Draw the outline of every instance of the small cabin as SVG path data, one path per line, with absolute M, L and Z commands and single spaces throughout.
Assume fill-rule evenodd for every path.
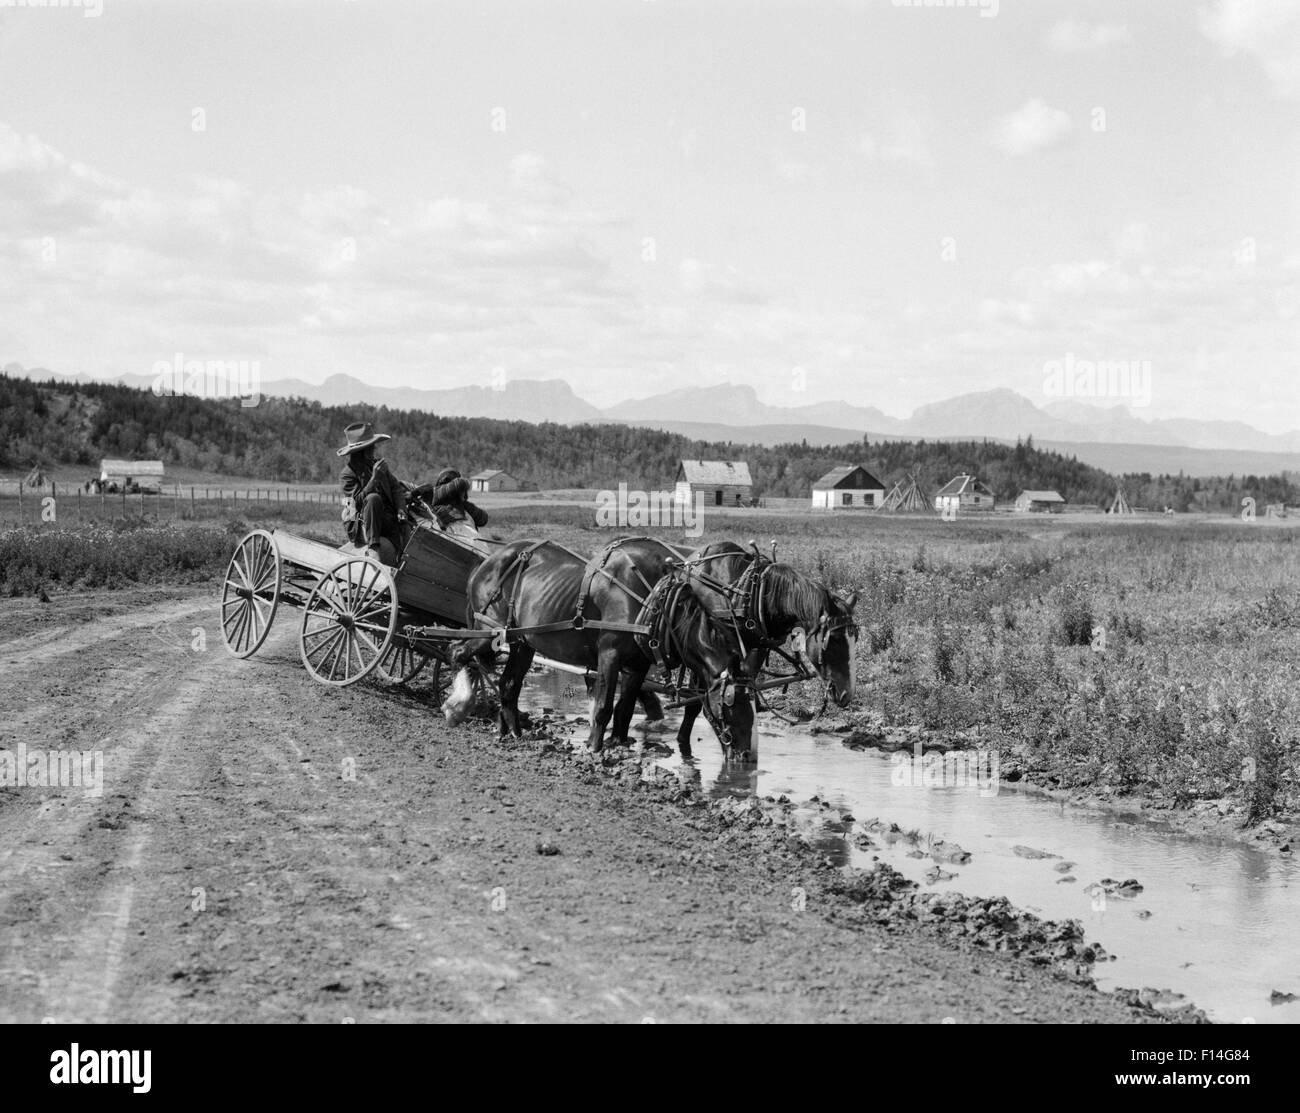
M 939 491 L 934 500 L 934 508 L 940 512 L 992 511 L 995 504 L 995 496 L 990 488 L 969 474 L 962 474 L 955 477 Z
M 503 470 L 489 469 L 477 473 L 470 478 L 472 492 L 487 493 L 509 491 L 518 491 L 522 489 L 522 482 Z
M 1065 505 L 1065 501 L 1059 493 L 1053 490 L 1025 490 L 1020 493 L 1015 502 L 1015 508 L 1016 512 L 1061 513 Z
M 880 506 L 884 499 L 884 485 L 861 465 L 843 465 L 833 469 L 813 484 L 811 505 L 813 509 L 850 509 L 857 508 L 874 509 Z
M 674 490 L 674 501 L 681 505 L 695 505 L 697 494 L 702 495 L 704 506 L 748 506 L 752 498 L 753 483 L 746 462 L 682 460 L 677 471 Z

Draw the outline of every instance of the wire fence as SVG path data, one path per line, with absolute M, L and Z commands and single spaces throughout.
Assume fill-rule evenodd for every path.
M 0 527 L 36 524 L 63 525 L 128 518 L 144 518 L 162 521 L 243 516 L 291 507 L 312 516 L 333 517 L 338 513 L 340 496 L 334 492 L 284 486 L 245 487 L 184 485 L 111 491 L 82 485 L 48 482 L 36 487 L 13 481 L 0 481 Z

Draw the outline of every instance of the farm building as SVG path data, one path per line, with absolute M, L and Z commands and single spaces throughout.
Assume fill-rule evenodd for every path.
M 1053 490 L 1024 490 L 1016 499 L 1015 508 L 1016 512 L 1038 512 L 1059 513 L 1063 511 L 1065 501 L 1059 493 Z
M 995 501 L 994 494 L 987 486 L 970 474 L 962 474 L 955 477 L 939 491 L 934 500 L 934 509 L 941 511 L 993 511 Z
M 506 491 L 517 491 L 522 489 L 522 483 L 505 471 L 493 469 L 488 469 L 477 473 L 471 477 L 471 487 L 474 492 L 483 493 Z
M 833 469 L 813 484 L 811 505 L 813 509 L 863 508 L 873 509 L 881 505 L 884 498 L 884 485 L 860 465 L 843 465 Z
M 136 485 L 146 489 L 161 489 L 164 477 L 164 465 L 162 461 L 132 461 L 116 459 L 102 459 L 101 464 L 101 473 L 99 479 L 100 484 L 114 484 L 122 488 L 129 488 Z
M 752 496 L 752 482 L 747 463 L 742 461 L 738 462 L 691 460 L 681 460 L 675 480 L 674 501 L 679 504 L 693 504 L 697 494 L 702 494 L 704 505 L 717 506 L 747 505 Z

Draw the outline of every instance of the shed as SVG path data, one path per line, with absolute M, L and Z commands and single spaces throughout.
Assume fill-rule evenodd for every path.
M 1019 512 L 1036 512 L 1061 513 L 1066 502 L 1056 490 L 1023 490 L 1015 501 L 1015 510 Z
M 747 463 L 743 461 L 733 462 L 721 461 L 681 460 L 675 479 L 674 501 L 679 504 L 693 504 L 698 494 L 703 496 L 704 505 L 717 506 L 734 506 L 747 504 L 751 499 L 753 486 Z
M 994 494 L 990 488 L 969 474 L 962 474 L 955 477 L 939 491 L 934 500 L 934 509 L 941 511 L 990 511 L 994 509 L 995 499 Z
M 478 493 L 486 493 L 504 491 L 517 491 L 522 489 L 523 483 L 505 471 L 496 469 L 488 469 L 479 472 L 471 477 L 471 489 Z
M 845 465 L 836 467 L 812 484 L 812 509 L 878 508 L 884 500 L 885 486 L 861 465 Z

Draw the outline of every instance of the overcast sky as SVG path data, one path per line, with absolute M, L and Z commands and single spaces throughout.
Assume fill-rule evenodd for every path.
M 1006 386 L 1044 403 L 1044 364 L 1065 358 L 1151 361 L 1151 417 L 1238 418 L 1272 432 L 1300 426 L 1300 1 L 1167 0 L 1126 3 L 1001 0 L 994 9 L 896 6 L 893 0 L 781 3 L 633 0 L 464 3 L 375 0 L 181 4 L 102 0 L 103 10 L 21 8 L 0 0 L 0 360 L 104 376 L 144 373 L 179 350 L 188 358 L 259 360 L 263 380 L 348 373 L 379 384 L 435 387 L 561 376 L 597 405 L 694 384 L 742 381 L 779 406 L 842 398 L 897 414 L 964 391 Z

